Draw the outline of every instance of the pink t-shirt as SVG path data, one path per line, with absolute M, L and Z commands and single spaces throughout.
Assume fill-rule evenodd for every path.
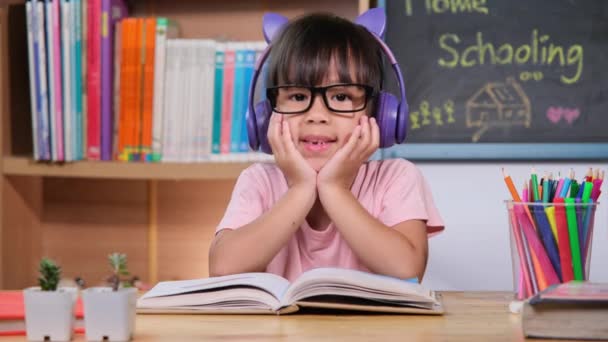
M 365 162 L 359 170 L 351 190 L 361 204 L 375 217 L 389 227 L 407 220 L 417 219 L 426 221 L 429 236 L 444 230 L 444 224 L 434 204 L 431 192 L 425 180 L 417 167 L 409 161 L 402 159 L 390 159 Z M 305 220 L 300 228 L 267 266 L 266 271 L 282 276 L 291 281 L 307 270 L 319 267 L 337 267 L 369 271 L 356 256 L 332 222 L 324 231 L 313 230 Z M 282 171 L 273 163 L 257 163 L 244 170 L 238 178 L 225 214 L 215 232 L 225 229 L 237 229 L 251 222 L 268 210 L 287 192 L 288 187 Z

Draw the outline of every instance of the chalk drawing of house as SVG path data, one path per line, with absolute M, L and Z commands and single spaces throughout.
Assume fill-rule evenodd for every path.
M 481 137 L 489 128 L 493 127 L 516 126 L 520 125 L 529 128 L 531 120 L 531 108 L 530 101 L 520 85 L 512 77 L 508 77 L 505 82 L 491 82 L 486 84 L 473 95 L 466 103 L 466 123 L 467 127 L 472 128 L 479 127 L 472 137 L 472 142 L 477 142 Z

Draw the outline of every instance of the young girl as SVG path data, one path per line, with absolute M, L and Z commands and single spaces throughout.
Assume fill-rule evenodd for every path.
M 271 272 L 292 281 L 303 272 L 316 267 L 335 267 L 355 269 L 402 278 L 422 277 L 426 267 L 428 250 L 427 234 L 443 230 L 443 224 L 423 176 L 413 164 L 403 159 L 367 161 L 379 146 L 379 130 L 374 114 L 374 100 L 382 85 L 382 52 L 377 41 L 364 27 L 333 15 L 311 14 L 288 23 L 273 41 L 270 59 L 267 95 L 273 110 L 267 135 L 276 163 L 258 163 L 244 170 L 238 178 L 229 204 L 210 248 L 209 263 L 210 276 L 249 272 Z

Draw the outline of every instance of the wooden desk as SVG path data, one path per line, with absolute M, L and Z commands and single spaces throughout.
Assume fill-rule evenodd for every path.
M 524 341 L 521 329 L 520 316 L 509 313 L 508 304 L 513 295 L 503 292 L 443 292 L 444 302 L 447 313 L 441 316 L 393 315 L 367 315 L 363 314 L 335 315 L 328 314 L 320 315 L 295 314 L 282 316 L 249 315 L 137 315 L 135 341 L 264 341 L 287 340 L 312 341 L 437 341 Z M 26 337 L 0 337 L 0 342 L 24 341 Z M 78 334 L 73 341 L 85 341 L 84 335 Z

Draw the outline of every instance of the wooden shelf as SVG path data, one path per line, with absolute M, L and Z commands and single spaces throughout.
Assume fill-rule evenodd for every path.
M 193 180 L 236 179 L 242 170 L 252 164 L 251 162 L 215 162 L 193 163 L 160 163 L 118 162 L 114 161 L 106 162 L 81 161 L 77 162 L 60 164 L 35 162 L 30 157 L 4 157 L 2 168 L 4 175 L 55 177 L 88 178 L 121 179 L 137 179 L 144 180 L 148 179 L 165 180 Z

